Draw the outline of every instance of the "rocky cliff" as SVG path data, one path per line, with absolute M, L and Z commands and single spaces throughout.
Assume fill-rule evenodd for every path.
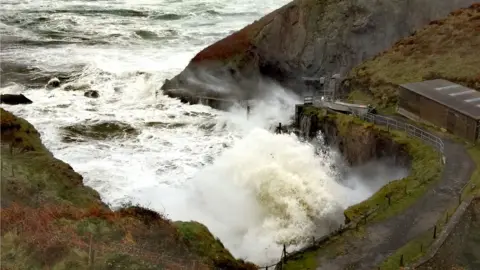
M 352 117 L 340 114 L 327 114 L 326 111 L 314 108 L 306 107 L 300 111 L 297 125 L 300 131 L 300 135 L 309 138 L 315 137 L 318 131 L 322 132 L 326 144 L 339 150 L 347 162 L 351 165 L 360 165 L 370 161 L 383 158 L 387 158 L 397 166 L 406 167 L 410 166 L 411 159 L 406 146 L 395 141 L 388 132 L 375 129 L 372 124 L 355 121 Z
M 169 96 L 183 96 L 193 93 L 200 93 L 212 96 L 226 96 L 240 98 L 251 98 L 262 93 L 262 88 L 258 83 L 259 76 L 271 78 L 298 91 L 302 91 L 303 81 L 300 77 L 318 77 L 337 73 L 344 74 L 355 66 L 392 46 L 397 40 L 410 34 L 433 20 L 445 17 L 450 11 L 473 4 L 475 0 L 394 0 L 390 1 L 372 0 L 295 0 L 203 50 L 194 57 L 184 71 L 172 79 L 166 81 L 162 88 Z M 182 93 L 175 89 L 183 89 Z

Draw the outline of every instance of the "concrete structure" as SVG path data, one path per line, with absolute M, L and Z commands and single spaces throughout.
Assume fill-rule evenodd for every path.
M 416 121 L 421 121 L 430 123 L 442 128 L 453 134 L 473 142 L 475 142 L 480 139 L 480 92 L 446 80 L 437 79 L 427 81 L 404 84 L 400 86 L 399 93 L 399 101 L 397 109 L 398 113 Z

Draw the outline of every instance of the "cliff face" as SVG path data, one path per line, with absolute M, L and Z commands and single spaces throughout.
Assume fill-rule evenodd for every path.
M 467 6 L 475 2 L 474 0 L 395 0 L 391 1 L 371 0 L 295 0 L 255 22 L 204 49 L 195 56 L 185 70 L 171 80 L 167 80 L 162 88 L 168 95 L 177 96 L 186 95 L 173 90 L 180 88 L 211 95 L 232 96 L 240 98 L 251 98 L 262 92 L 255 79 L 259 74 L 273 79 L 293 88 L 297 91 L 301 91 L 303 84 L 301 76 L 312 77 L 328 76 L 337 73 L 344 74 L 355 66 L 392 46 L 398 40 L 410 34 L 433 20 L 441 18 L 456 9 Z M 229 84 L 229 93 L 212 90 L 211 84 Z
M 351 117 L 344 115 L 330 115 L 323 112 L 319 115 L 320 110 L 316 109 L 310 111 L 307 107 L 304 112 L 300 112 L 299 122 L 298 124 L 301 135 L 311 138 L 315 136 L 319 130 L 322 132 L 326 144 L 339 150 L 347 162 L 351 165 L 360 165 L 372 160 L 384 158 L 390 158 L 394 165 L 406 167 L 410 167 L 411 158 L 405 146 L 394 141 L 388 133 L 374 129 L 372 124 L 366 123 L 357 123 L 353 122 Z

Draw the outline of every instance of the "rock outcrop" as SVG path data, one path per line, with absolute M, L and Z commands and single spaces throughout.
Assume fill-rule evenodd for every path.
M 298 123 L 296 124 L 299 128 L 301 135 L 308 138 L 314 138 L 320 130 L 327 145 L 337 149 L 341 152 L 347 163 L 354 166 L 363 164 L 373 160 L 388 158 L 388 162 L 393 162 L 392 166 L 409 167 L 411 162 L 411 158 L 405 145 L 399 144 L 386 132 L 374 129 L 372 124 L 355 123 L 350 116 L 339 114 L 327 114 L 324 110 L 310 108 L 306 107 L 304 111 L 299 112 Z
M 29 104 L 33 103 L 32 101 L 22 94 L 4 94 L 0 95 L 0 103 L 3 103 L 11 105 L 25 104 Z
M 187 89 L 195 93 L 242 98 L 253 98 L 263 90 L 257 83 L 258 76 L 269 77 L 301 93 L 304 84 L 301 77 L 313 77 L 328 76 L 338 73 L 344 75 L 353 67 L 390 47 L 398 40 L 409 35 L 429 22 L 446 16 L 449 12 L 473 4 L 475 0 L 417 0 L 395 1 L 365 0 L 295 0 L 203 50 L 194 57 L 184 71 L 172 79 L 166 81 L 162 88 L 165 94 L 172 96 L 183 96 L 175 89 Z M 218 85 L 228 86 L 218 92 Z

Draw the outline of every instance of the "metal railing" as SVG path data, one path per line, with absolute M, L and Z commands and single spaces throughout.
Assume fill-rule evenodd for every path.
M 368 113 L 363 115 L 354 115 L 361 119 L 372 123 L 376 125 L 380 125 L 385 126 L 389 129 L 392 129 L 405 132 L 409 136 L 417 138 L 421 140 L 425 143 L 432 146 L 441 153 L 444 154 L 444 143 L 442 139 L 426 131 L 415 126 L 402 121 L 387 117 L 375 114 Z
M 392 129 L 405 132 L 409 136 L 417 138 L 430 145 L 443 154 L 444 152 L 444 143 L 442 139 L 424 130 L 413 125 L 407 123 L 403 121 L 388 117 L 376 114 L 369 113 L 361 114 L 356 113 L 353 109 L 351 113 L 362 120 L 370 122 L 376 125 L 386 126 L 388 130 Z M 318 106 L 322 107 L 321 97 L 312 96 L 308 96 L 304 98 L 304 104 Z

